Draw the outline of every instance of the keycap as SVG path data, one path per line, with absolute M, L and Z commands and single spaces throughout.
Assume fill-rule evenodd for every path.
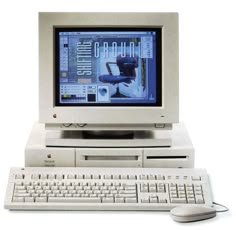
M 48 194 L 48 197 L 55 197 L 55 194 Z
M 124 198 L 115 198 L 115 203 L 124 203 Z
M 30 203 L 34 202 L 34 198 L 32 197 L 25 197 L 25 199 L 24 199 L 26 203 L 30 202 Z
M 149 203 L 149 198 L 145 198 L 141 199 L 141 202 L 144 203 Z
M 105 182 L 104 185 L 107 186 L 111 186 L 112 183 L 110 182 Z
M 156 187 L 149 187 L 149 192 L 156 192 Z
M 25 190 L 25 186 L 15 186 L 15 190 Z
M 68 190 L 61 190 L 61 194 L 67 194 L 68 192 Z M 92 191 L 91 190 L 91 192 L 92 192 Z
M 141 187 L 141 192 L 148 192 L 148 187 Z
M 97 196 L 101 198 L 105 197 L 105 194 L 98 194 Z
M 101 199 L 99 198 L 87 197 L 87 198 L 71 197 L 64 197 L 60 198 L 56 197 L 49 197 L 48 200 L 48 202 L 63 203 L 101 203 Z
M 105 203 L 113 203 L 114 201 L 114 199 L 112 198 L 102 198 L 102 202 Z
M 89 194 L 81 194 L 81 197 L 89 197 Z
M 125 188 L 125 190 L 136 190 L 136 186 L 134 185 L 126 185 Z
M 47 174 L 41 174 L 40 177 L 40 179 L 47 179 Z
M 127 197 L 131 197 L 136 196 L 136 191 L 120 191 L 117 193 L 111 193 L 113 194 L 117 194 L 117 197 L 119 195 L 123 197 L 126 196 Z
M 155 175 L 149 175 L 148 178 L 150 180 L 155 180 Z
M 14 193 L 14 196 L 17 197 L 29 197 L 31 195 L 28 193 Z
M 15 195 L 12 199 L 13 202 L 24 202 L 24 197 L 15 197 Z
M 170 190 L 172 192 L 176 192 L 177 191 L 176 187 L 170 187 L 169 191 Z
M 33 197 L 38 197 L 40 195 L 36 193 L 34 193 L 30 195 Z
M 49 174 L 48 177 L 48 179 L 55 179 L 55 175 L 53 174 Z
M 200 192 L 195 192 L 195 195 L 202 195 L 202 194 L 201 190 Z
M 15 179 L 23 179 L 24 177 L 24 175 L 22 174 L 16 174 L 15 177 Z
M 204 200 L 202 196 L 195 196 L 196 202 L 198 204 L 204 204 Z
M 23 182 L 19 181 L 15 182 L 15 185 L 18 186 L 22 186 L 23 184 Z
M 136 194 L 119 194 L 115 195 L 115 197 L 119 197 L 130 198 L 135 198 L 136 196 Z
M 39 178 L 39 174 L 33 174 L 31 178 L 35 180 L 38 180 Z
M 135 175 L 129 175 L 129 179 L 131 180 L 135 180 L 136 179 Z
M 72 194 L 73 197 L 81 197 L 81 194 Z
M 157 178 L 157 180 L 164 180 L 166 178 L 164 176 L 160 175 L 158 175 Z
M 39 195 L 41 196 L 39 197 L 47 197 L 47 194 L 43 193 Z
M 181 191 L 185 191 L 184 187 L 178 187 L 178 191 L 181 192 Z
M 47 202 L 47 198 L 45 197 L 36 197 L 35 200 L 35 202 L 44 202 L 42 203 Z
M 193 198 L 187 198 L 188 203 L 191 204 L 195 204 L 195 199 Z
M 137 203 L 137 199 L 135 198 L 125 198 L 125 203 Z
M 75 178 L 79 179 L 83 179 L 83 175 L 79 174 L 75 176 L 77 177 Z
M 15 193 L 19 193 L 17 194 L 22 193 L 27 193 L 27 190 L 15 190 Z
M 167 203 L 167 200 L 162 198 L 160 198 L 159 201 L 159 203 Z
M 165 188 L 163 187 L 157 187 L 158 192 L 161 193 L 165 193 Z
M 184 198 L 171 198 L 171 203 L 186 203 L 186 199 Z
M 157 201 L 158 201 L 156 197 L 150 197 L 150 203 L 157 203 Z
M 187 198 L 194 198 L 196 196 L 192 195 L 187 195 Z
M 142 180 L 147 180 L 147 175 L 141 175 L 140 178 Z
M 56 174 L 56 179 L 59 179 L 60 180 L 64 178 L 62 174 Z M 73 179 L 74 179 L 74 178 L 73 177 Z
M 87 190 L 86 189 L 85 194 L 92 194 L 94 192 L 91 190 Z
M 69 190 L 68 193 L 71 194 L 75 194 L 76 192 L 76 190 Z
M 181 196 L 185 196 L 185 192 L 184 191 L 182 192 L 178 192 L 178 195 Z
M 64 197 L 64 195 L 60 193 L 56 194 L 56 197 Z
M 59 186 L 59 190 L 65 190 L 66 188 L 66 186 Z
M 75 188 L 75 186 L 68 186 L 67 189 L 70 190 L 74 190 Z
M 90 194 L 89 197 L 97 197 L 97 194 Z
M 72 194 L 65 194 L 65 197 L 72 197 Z
M 100 178 L 98 174 L 94 174 L 93 177 L 94 180 L 96 180 Z
M 116 180 L 120 179 L 120 176 L 118 175 L 113 175 L 113 179 Z
M 91 175 L 87 174 L 86 174 L 84 178 L 85 179 L 91 179 Z
M 173 198 L 177 198 L 178 197 L 177 193 L 170 193 L 170 197 Z
M 71 186 L 73 184 L 69 181 L 66 181 L 64 184 L 64 186 Z
M 202 191 L 201 187 L 195 187 L 194 190 L 196 192 L 201 192 Z
M 194 194 L 193 191 L 187 191 L 186 194 L 189 195 L 193 195 Z
M 35 188 L 32 186 L 27 186 L 26 188 L 27 190 L 31 190 Z
M 43 190 L 49 190 L 50 188 L 50 186 L 43 186 Z
M 193 181 L 200 181 L 201 179 L 201 177 L 199 176 L 193 176 L 191 177 Z

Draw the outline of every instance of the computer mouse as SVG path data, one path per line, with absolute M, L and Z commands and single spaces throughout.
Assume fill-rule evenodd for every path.
M 179 206 L 174 208 L 170 211 L 172 219 L 178 222 L 182 222 L 182 223 L 186 222 L 190 222 L 199 221 L 215 217 L 216 215 L 216 211 L 215 209 L 208 206 Z

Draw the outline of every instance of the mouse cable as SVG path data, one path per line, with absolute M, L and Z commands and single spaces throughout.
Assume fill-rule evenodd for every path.
M 229 208 L 221 204 L 214 202 L 212 203 L 216 206 L 218 206 L 225 209 L 220 210 L 216 210 L 217 213 L 224 212 L 228 212 L 229 210 Z

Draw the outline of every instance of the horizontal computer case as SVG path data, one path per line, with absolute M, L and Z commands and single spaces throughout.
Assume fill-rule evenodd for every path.
M 151 131 L 152 133 L 143 138 L 144 135 L 141 131 L 132 138 L 114 140 L 116 139 L 86 138 L 80 136 L 80 138 L 67 135 L 61 130 L 54 131 L 45 129 L 45 124 L 35 123 L 26 146 L 25 153 L 25 166 L 28 167 L 124 167 L 171 168 L 190 168 L 194 167 L 194 149 L 186 129 L 183 123 L 173 124 L 173 129 L 162 131 Z

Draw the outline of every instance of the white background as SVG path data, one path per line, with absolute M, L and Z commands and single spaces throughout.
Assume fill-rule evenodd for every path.
M 212 0 L 194 0 L 134 1 L 113 0 L 105 1 L 80 0 L 51 1 L 47 0 L 35 1 L 26 0 L 6 1 L 2 0 L 0 4 L 0 118 L 1 125 L 0 176 L 0 224 L 8 229 L 42 229 L 46 228 L 55 229 L 141 229 L 152 228 L 179 229 L 191 227 L 195 229 L 236 229 L 234 211 L 236 207 L 235 200 L 235 152 L 236 86 L 236 7 L 234 1 L 226 0 L 222 1 Z M 38 119 L 38 25 L 37 16 L 38 11 L 174 11 L 180 12 L 180 120 L 185 122 L 193 141 L 196 151 L 196 167 L 207 168 L 210 175 L 215 200 L 230 207 L 231 212 L 224 214 L 220 214 L 217 218 L 199 223 L 183 225 L 173 222 L 169 217 L 168 213 L 148 212 L 12 212 L 3 209 L 3 203 L 10 166 L 24 166 L 24 148 L 33 123 Z

